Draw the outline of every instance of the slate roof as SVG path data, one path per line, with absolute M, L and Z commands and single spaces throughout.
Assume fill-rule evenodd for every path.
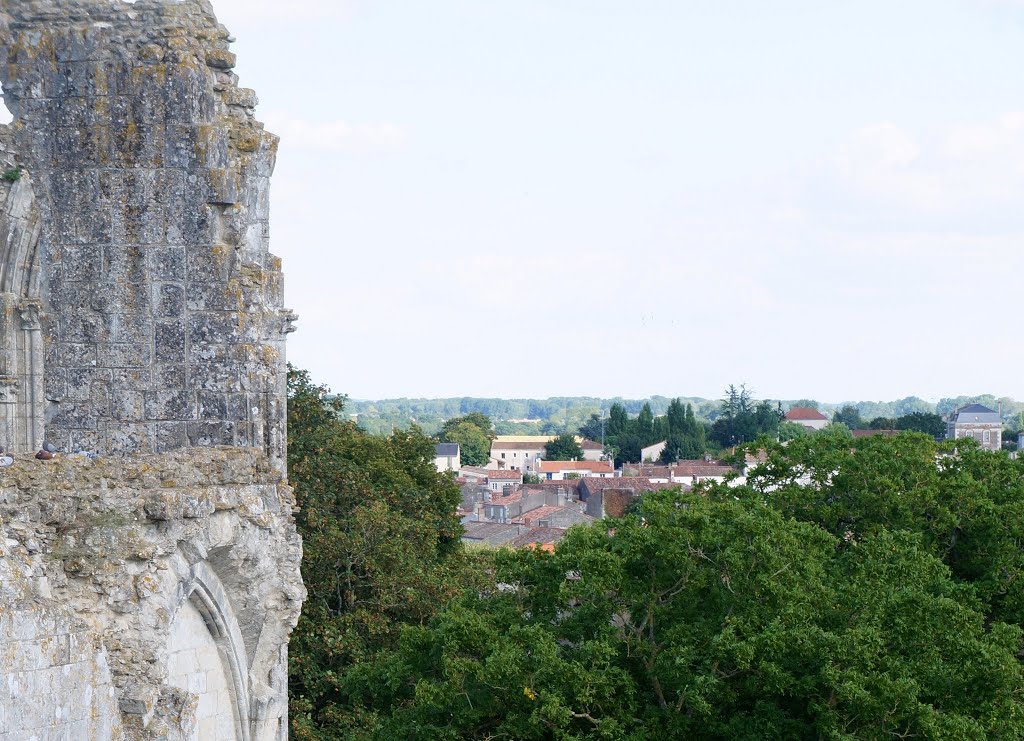
M 991 409 L 981 404 L 975 403 L 959 408 L 958 413 L 971 413 L 969 414 L 987 413 L 992 414 L 997 413 L 996 410 Z
M 435 457 L 453 457 L 459 455 L 459 445 L 456 443 L 441 443 L 435 445 Z
M 792 421 L 803 420 L 828 420 L 828 417 L 817 410 L 809 407 L 793 407 L 785 414 L 785 419 Z
M 476 522 L 469 522 L 464 525 L 465 532 L 462 537 L 464 541 L 483 543 L 490 545 L 503 545 L 516 538 L 522 530 L 522 526 L 502 523 Z
M 545 505 L 526 512 L 515 518 L 517 522 L 523 522 L 527 524 L 535 523 L 552 515 L 563 511 L 568 508 L 555 505 Z
M 507 545 L 515 548 L 528 547 L 533 546 L 538 543 L 542 545 L 552 545 L 563 538 L 566 530 L 559 528 L 532 528 L 525 533 L 508 542 Z
M 980 423 L 997 424 L 1001 423 L 1000 417 L 998 412 L 980 404 L 971 404 L 957 410 L 954 417 L 955 423 Z

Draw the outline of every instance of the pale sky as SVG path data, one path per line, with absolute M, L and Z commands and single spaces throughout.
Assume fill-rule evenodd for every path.
M 283 138 L 272 188 L 272 250 L 284 259 L 287 304 L 299 313 L 298 332 L 290 336 L 289 358 L 337 391 L 358 398 L 409 396 L 720 396 L 727 383 L 748 382 L 760 397 L 838 400 L 990 393 L 1024 398 L 1020 289 L 1024 258 L 1024 0 L 291 0 L 212 0 L 220 18 L 237 38 L 241 84 L 258 91 L 260 119 Z

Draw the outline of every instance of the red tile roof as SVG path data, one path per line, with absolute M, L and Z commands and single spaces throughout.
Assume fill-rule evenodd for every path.
M 594 473 L 613 473 L 614 471 L 610 463 L 603 461 L 541 461 L 539 465 L 539 471 L 542 473 L 565 471 L 588 471 Z
M 684 487 L 679 483 L 653 482 L 648 478 L 642 477 L 620 477 L 614 478 L 584 477 L 578 483 L 589 492 L 608 489 L 644 491 L 652 491 Z
M 502 470 L 497 469 L 493 470 L 487 470 L 487 476 L 488 480 L 510 480 L 521 481 L 522 477 L 522 472 L 517 470 Z
M 817 410 L 809 407 L 793 407 L 786 413 L 785 418 L 792 421 L 801 420 L 826 420 L 830 419 Z
M 681 461 L 675 464 L 655 466 L 634 466 L 630 467 L 640 477 L 660 478 L 681 477 L 724 477 L 737 470 L 731 466 L 703 461 Z
M 525 450 L 529 451 L 534 450 L 544 451 L 545 443 L 541 442 L 527 442 L 513 441 L 509 442 L 503 441 L 493 441 L 491 445 L 491 450 Z

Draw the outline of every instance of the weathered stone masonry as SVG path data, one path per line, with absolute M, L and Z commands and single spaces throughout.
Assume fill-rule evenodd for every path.
M 234 448 L 207 448 L 128 459 L 68 457 L 46 462 L 29 459 L 0 473 L 0 740 L 60 738 L 105 740 L 111 738 L 162 739 L 281 739 L 287 736 L 286 645 L 304 596 L 299 570 L 302 546 L 291 522 L 292 496 L 282 477 L 259 451 Z M 193 647 L 180 643 L 187 636 L 212 649 L 194 657 L 194 665 L 176 659 Z M 219 698 L 205 697 L 208 682 L 222 677 L 227 691 Z M 206 627 L 205 636 L 175 630 L 183 620 Z M 231 728 L 233 733 L 200 733 L 204 719 L 210 728 Z
M 228 34 L 204 0 L 0 0 L 0 80 L 14 123 L 0 129 L 0 443 L 16 453 L 14 466 L 0 469 L 0 739 L 230 739 L 262 741 L 287 739 L 286 643 L 305 595 L 299 571 L 301 546 L 291 514 L 294 502 L 285 478 L 285 337 L 295 316 L 283 308 L 280 264 L 268 250 L 268 188 L 278 141 L 254 118 L 255 94 L 237 86 Z M 46 438 L 62 452 L 53 462 L 30 457 Z
M 0 62 L 5 100 L 15 119 L 12 135 L 18 165 L 25 166 L 41 221 L 37 247 L 29 235 L 6 255 L 3 270 L 39 272 L 39 280 L 20 280 L 10 293 L 9 305 L 28 307 L 23 322 L 35 324 L 44 341 L 24 362 L 43 377 L 41 398 L 34 397 L 28 383 L 12 384 L 10 393 L 31 399 L 30 419 L 45 417 L 46 434 L 61 449 L 116 453 L 164 451 L 199 445 L 261 446 L 281 466 L 284 452 L 284 334 L 291 329 L 292 314 L 281 308 L 280 262 L 268 252 L 268 187 L 278 143 L 253 116 L 255 93 L 238 87 L 227 35 L 203 0 L 141 0 L 134 4 L 112 0 L 0 0 L 7 17 Z M 4 375 L 22 380 L 14 368 Z M 26 191 L 16 181 L 10 191 Z

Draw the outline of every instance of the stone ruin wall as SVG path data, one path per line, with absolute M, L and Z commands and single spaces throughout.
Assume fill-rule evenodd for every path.
M 280 263 L 268 250 L 269 184 L 278 142 L 254 117 L 255 93 L 238 87 L 227 34 L 205 0 L 0 0 L 4 12 L 0 65 L 5 101 L 16 121 L 0 139 L 11 166 L 24 166 L 26 182 L 4 183 L 8 208 L 0 230 L 9 236 L 0 282 L 12 327 L 2 359 L 11 423 L 17 430 L 6 444 L 35 451 L 44 433 L 61 450 L 118 454 L 167 451 L 192 446 L 229 445 L 262 447 L 283 468 L 285 400 L 284 336 L 295 317 L 283 308 Z
M 290 516 L 294 502 L 282 476 L 259 450 L 235 448 L 209 448 L 127 458 L 61 457 L 53 461 L 24 460 L 0 473 L 0 739 L 163 739 L 272 740 L 287 738 L 287 639 L 305 597 L 300 575 L 301 545 Z
M 285 478 L 286 382 L 284 339 L 295 317 L 283 307 L 280 263 L 268 250 L 268 188 L 278 141 L 254 118 L 255 94 L 238 86 L 229 36 L 204 0 L 0 0 L 0 82 L 14 122 L 0 130 L 0 445 L 15 452 L 15 465 L 0 469 L 0 739 L 234 739 L 253 741 L 287 738 L 287 640 L 305 596 L 299 570 L 301 547 L 291 514 L 294 502 Z M 30 457 L 46 439 L 61 452 L 50 462 Z

